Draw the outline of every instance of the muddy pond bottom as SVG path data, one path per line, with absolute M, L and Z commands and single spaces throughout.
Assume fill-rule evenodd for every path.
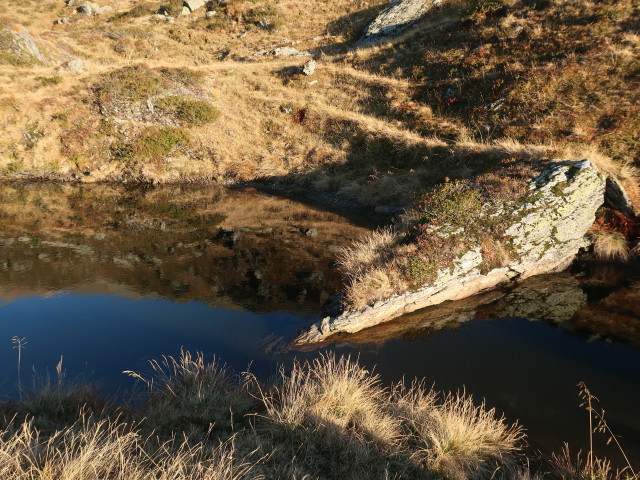
M 60 358 L 69 378 L 78 376 L 100 384 L 107 393 L 132 388 L 134 381 L 121 372 L 146 369 L 148 359 L 179 354 L 181 347 L 215 355 L 239 371 L 248 368 L 263 379 L 275 374 L 279 365 L 289 365 L 296 359 L 311 359 L 327 351 L 359 358 L 359 362 L 379 373 L 384 384 L 418 377 L 439 390 L 464 390 L 526 428 L 531 445 L 546 452 L 559 450 L 565 440 L 576 450 L 588 446 L 588 416 L 579 406 L 577 382 L 584 381 L 600 399 L 609 423 L 634 463 L 640 463 L 640 276 L 635 266 L 577 265 L 568 273 L 533 278 L 521 284 L 421 311 L 309 351 L 291 351 L 287 342 L 301 329 L 318 320 L 320 307 L 342 284 L 334 264 L 338 251 L 373 227 L 367 220 L 255 191 L 230 191 L 180 187 L 141 190 L 106 186 L 57 186 L 0 184 L 0 392 L 7 398 L 17 395 L 17 355 L 10 338 L 27 338 L 22 355 L 21 383 L 29 384 L 33 375 L 53 374 Z M 601 437 L 596 452 L 620 460 Z

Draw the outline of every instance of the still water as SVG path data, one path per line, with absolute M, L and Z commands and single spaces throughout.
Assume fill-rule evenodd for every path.
M 635 463 L 640 461 L 640 274 L 635 266 L 576 265 L 571 273 L 533 278 L 516 287 L 491 292 L 421 311 L 315 350 L 293 352 L 287 344 L 297 331 L 318 320 L 321 306 L 342 284 L 334 264 L 339 249 L 375 226 L 367 220 L 259 192 L 179 187 L 131 190 L 123 187 L 28 184 L 0 184 L 0 391 L 6 398 L 16 395 L 16 353 L 10 341 L 14 336 L 27 338 L 22 360 L 23 383 L 34 369 L 40 375 L 53 371 L 61 356 L 66 373 L 99 382 L 107 393 L 132 387 L 132 380 L 120 372 L 145 369 L 147 360 L 166 354 L 176 355 L 182 347 L 214 354 L 237 369 L 248 368 L 265 379 L 276 372 L 278 365 L 316 356 L 326 350 L 354 356 L 380 374 L 385 383 L 419 377 L 441 390 L 465 390 L 526 427 L 533 448 L 557 451 L 565 440 L 577 449 L 587 446 L 587 416 L 579 407 L 577 383 L 583 380 L 601 400 L 609 422 Z

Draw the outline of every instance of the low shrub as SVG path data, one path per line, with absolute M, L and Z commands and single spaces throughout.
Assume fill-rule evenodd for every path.
M 200 100 L 194 100 L 188 99 L 178 96 L 168 96 L 158 100 L 158 107 L 164 112 L 175 117 L 178 121 L 189 124 L 200 125 L 213 122 L 221 116 L 221 112 L 208 102 Z
M 264 5 L 253 8 L 244 14 L 244 20 L 266 30 L 272 31 L 278 29 L 282 24 L 279 18 L 279 12 L 276 6 L 269 5 Z
M 176 149 L 188 145 L 190 138 L 188 132 L 180 128 L 172 127 L 151 127 L 146 129 L 135 139 L 131 142 L 113 145 L 110 150 L 112 155 L 116 160 L 125 161 L 134 159 L 157 158 L 165 156 L 173 152 Z

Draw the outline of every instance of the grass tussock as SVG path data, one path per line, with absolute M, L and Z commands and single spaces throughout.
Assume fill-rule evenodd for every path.
M 0 427 L 0 477 L 9 480 L 45 479 L 72 480 L 95 478 L 109 480 L 169 479 L 174 480 L 292 478 L 400 478 L 415 479 L 434 478 L 489 479 L 496 472 L 507 472 L 517 467 L 523 432 L 465 394 L 442 395 L 425 388 L 423 384 L 383 386 L 378 376 L 349 358 L 327 354 L 309 362 L 296 363 L 289 369 L 282 369 L 277 379 L 265 385 L 250 374 L 236 375 L 217 360 L 207 362 L 202 355 L 183 351 L 179 358 L 167 357 L 151 362 L 148 374 L 127 372 L 148 387 L 125 408 L 109 404 L 100 409 L 82 408 L 73 415 L 48 419 L 50 411 L 27 411 L 22 403 L 2 404 L 5 419 Z M 55 392 L 63 403 L 68 397 L 62 387 Z
M 627 261 L 631 252 L 626 238 L 618 232 L 606 231 L 601 232 L 595 232 L 592 236 L 594 248 L 594 253 L 597 258 L 604 260 L 614 260 Z

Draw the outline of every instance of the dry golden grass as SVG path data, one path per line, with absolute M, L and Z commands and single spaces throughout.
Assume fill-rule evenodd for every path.
M 521 428 L 508 425 L 500 418 L 465 395 L 440 395 L 417 383 L 384 388 L 379 377 L 349 358 L 328 354 L 306 363 L 295 363 L 290 370 L 282 369 L 278 378 L 266 386 L 250 375 L 243 375 L 244 381 L 234 382 L 232 373 L 215 360 L 206 362 L 202 355 L 183 351 L 178 358 L 165 357 L 151 363 L 151 375 L 132 374 L 147 386 L 148 393 L 126 408 L 111 406 L 102 410 L 82 409 L 67 418 L 49 418 L 46 411 L 34 412 L 30 419 L 20 404 L 2 405 L 5 415 L 12 407 L 19 415 L 0 429 L 0 477 L 9 480 L 85 480 L 90 477 L 105 480 L 174 480 L 288 478 L 381 478 L 416 479 L 435 478 L 489 479 L 493 473 L 508 473 L 516 468 L 513 455 L 521 441 Z M 215 402 L 217 411 L 227 410 L 234 423 L 221 428 L 209 404 Z M 248 409 L 238 408 L 233 396 L 243 397 Z M 65 391 L 60 389 L 58 403 L 68 401 Z
M 470 397 L 463 394 L 450 394 L 432 408 L 420 411 L 410 419 L 413 432 L 411 440 L 416 444 L 414 456 L 420 462 L 428 464 L 430 468 L 440 471 L 450 478 L 461 479 L 477 479 L 486 478 L 492 474 L 498 466 L 510 463 L 519 443 L 524 437 L 522 428 L 516 425 L 508 426 L 504 418 L 497 418 L 494 410 L 487 410 L 484 405 L 477 406 Z
M 391 226 L 372 232 L 342 251 L 338 259 L 338 265 L 347 278 L 343 296 L 343 300 L 346 306 L 356 310 L 361 309 L 377 301 L 386 299 L 395 294 L 404 291 L 407 287 L 398 272 L 388 268 L 388 262 L 393 254 L 399 238 Z
M 265 477 L 255 472 L 255 461 L 237 458 L 233 439 L 217 446 L 191 445 L 185 441 L 174 439 L 158 444 L 156 439 L 144 438 L 128 424 L 117 420 L 102 420 L 85 415 L 72 425 L 46 436 L 36 429 L 29 420 L 19 424 L 12 424 L 0 432 L 0 476 L 7 480 L 39 479 L 44 480 L 85 480 L 90 478 L 105 480 L 138 480 L 143 479 L 190 480 L 203 479 L 220 480 L 261 479 Z
M 628 243 L 624 236 L 617 232 L 604 231 L 593 233 L 594 253 L 597 258 L 604 260 L 619 260 L 624 261 L 628 260 L 631 252 L 630 251 Z
M 392 446 L 398 441 L 400 434 L 399 420 L 379 408 L 387 401 L 387 394 L 381 386 L 379 377 L 366 370 L 348 357 L 336 358 L 332 353 L 304 364 L 295 363 L 289 374 L 281 369 L 279 381 L 271 391 L 263 396 L 263 401 L 266 407 L 266 418 L 274 423 L 289 428 L 317 429 L 327 426 L 365 440 L 370 440 Z

